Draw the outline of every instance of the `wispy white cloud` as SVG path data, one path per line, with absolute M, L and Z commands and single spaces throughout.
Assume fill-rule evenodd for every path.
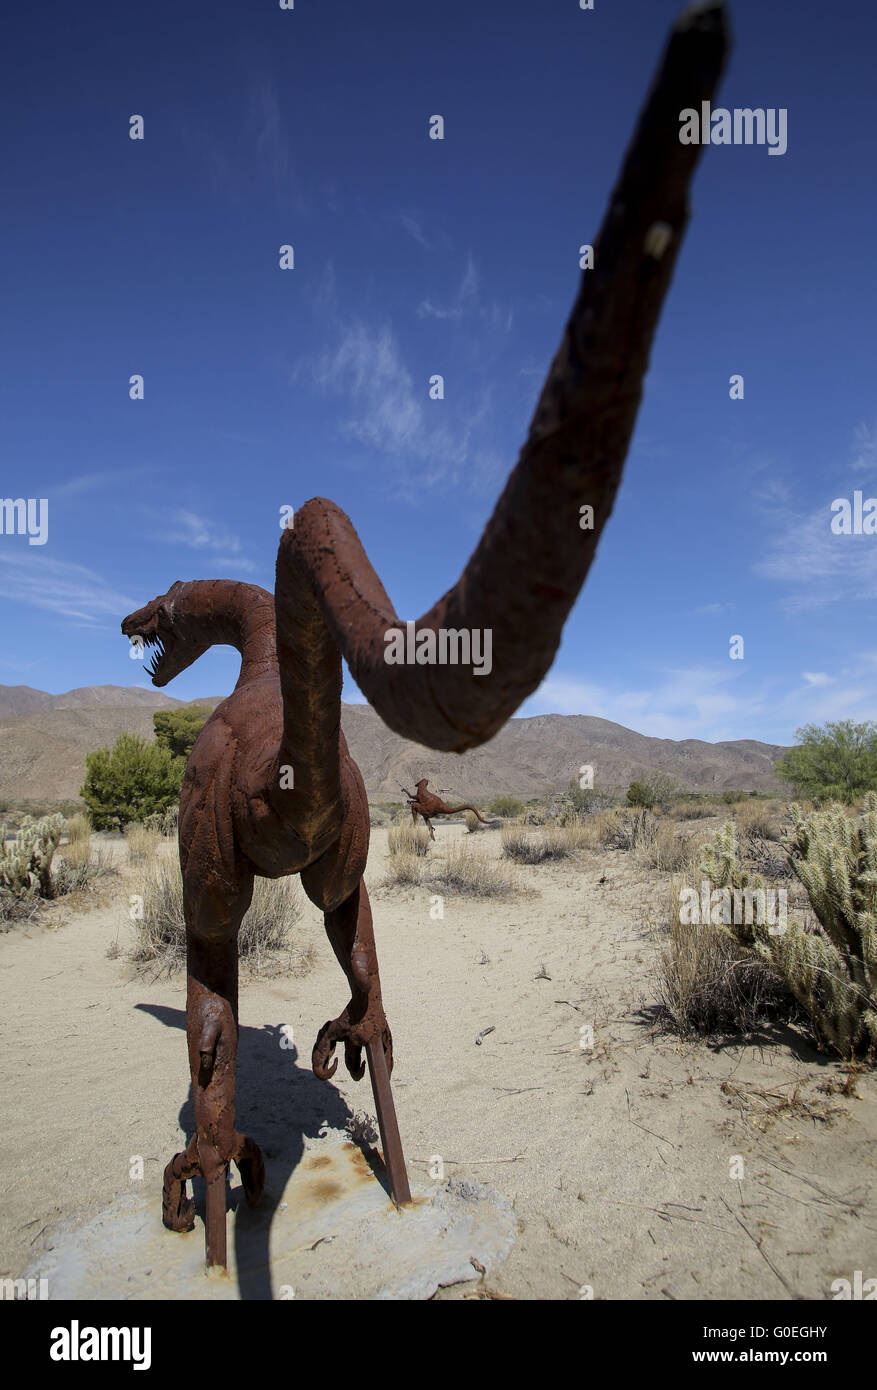
M 787 682 L 775 677 L 754 682 L 744 677 L 738 663 L 729 662 L 727 667 L 700 667 L 662 671 L 646 688 L 621 688 L 577 679 L 560 671 L 550 674 L 519 711 L 520 716 L 551 713 L 591 715 L 613 721 L 648 736 L 680 740 L 692 738 L 714 741 L 752 738 L 770 742 L 789 742 L 800 725 L 847 717 L 871 719 L 877 696 L 877 663 L 867 659 L 837 673 L 837 679 L 817 673 L 802 673 L 801 677 Z
M 733 609 L 736 605 L 731 601 L 724 602 L 714 602 L 699 606 L 693 610 L 695 615 L 716 616 Z
M 402 494 L 415 496 L 427 488 L 459 482 L 476 488 L 493 481 L 501 462 L 487 441 L 491 394 L 484 390 L 463 415 L 457 411 L 455 430 L 439 422 L 441 402 L 429 400 L 426 380 L 418 387 L 402 357 L 397 340 L 390 326 L 370 328 L 359 319 L 348 319 L 335 345 L 321 354 L 308 368 L 313 382 L 327 393 L 346 395 L 353 409 L 340 426 L 342 434 L 406 464 L 395 472 L 394 481 Z M 416 476 L 411 476 L 410 463 L 420 465 Z
M 111 588 L 103 577 L 86 566 L 54 559 L 32 548 L 25 551 L 0 550 L 0 597 L 48 611 L 91 627 L 108 618 L 119 620 L 139 605 L 136 600 Z
M 421 301 L 418 310 L 418 317 L 430 317 L 441 320 L 450 319 L 461 319 L 479 303 L 480 279 L 473 258 L 469 254 L 460 283 L 449 305 L 445 307 L 435 306 L 429 298 Z
M 283 126 L 277 89 L 273 79 L 263 74 L 251 82 L 249 128 L 254 133 L 257 158 L 263 170 L 279 189 L 290 190 L 293 176 L 292 160 L 288 140 Z
M 866 535 L 837 535 L 831 531 L 831 498 L 827 498 L 821 506 L 808 514 L 785 512 L 778 515 L 768 527 L 769 555 L 753 566 L 755 575 L 784 584 L 789 591 L 782 603 L 786 611 L 795 612 L 820 608 L 832 603 L 877 598 L 877 537 Z
M 107 470 L 83 474 L 59 484 L 50 486 L 50 500 L 72 497 L 102 489 L 117 489 L 119 484 L 127 477 L 133 478 L 140 476 L 139 470 Z
M 209 553 L 213 563 L 251 573 L 257 567 L 244 555 L 239 539 L 224 527 L 217 525 L 200 513 L 184 509 L 177 509 L 161 515 L 161 527 L 154 532 L 155 539 L 168 544 L 178 544 L 194 550 Z
M 296 171 L 276 83 L 265 70 L 255 70 L 239 85 L 245 100 L 225 111 L 209 113 L 213 117 L 187 118 L 180 127 L 181 142 L 191 160 L 214 193 L 237 203 L 250 195 L 255 181 L 270 184 L 280 204 L 293 206 L 300 214 L 310 210 L 310 200 Z M 217 130 L 217 122 L 223 122 L 221 131 Z
M 862 471 L 875 472 L 877 468 L 877 431 L 862 422 L 856 429 L 854 441 L 854 456 L 851 467 L 855 471 Z
M 434 246 L 433 241 L 428 238 L 423 228 L 421 220 L 411 212 L 400 210 L 398 214 L 398 219 L 402 226 L 417 243 L 425 249 L 432 250 Z

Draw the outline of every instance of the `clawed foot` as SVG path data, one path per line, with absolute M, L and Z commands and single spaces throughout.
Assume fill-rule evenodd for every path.
M 344 1042 L 346 1068 L 354 1080 L 360 1080 L 365 1072 L 365 1064 L 362 1059 L 362 1048 L 378 1036 L 382 1042 L 388 1073 L 392 1074 L 393 1060 L 392 1036 L 382 1010 L 376 1010 L 366 1014 L 359 1023 L 350 1023 L 348 1009 L 336 1019 L 328 1021 L 320 1030 L 312 1054 L 312 1067 L 315 1075 L 320 1079 L 328 1081 L 335 1073 L 338 1063 L 337 1058 L 332 1060 L 337 1042 Z
M 176 1154 L 165 1169 L 163 1187 L 162 1216 L 165 1227 L 178 1232 L 190 1232 L 195 1226 L 195 1203 L 187 1194 L 187 1182 L 197 1176 L 204 1176 L 203 1166 L 199 1156 L 196 1136 L 185 1151 Z M 264 1161 L 259 1147 L 250 1137 L 236 1134 L 234 1151 L 231 1156 L 238 1169 L 248 1206 L 253 1209 L 258 1205 L 264 1189 L 265 1179 Z M 214 1153 L 210 1167 L 214 1168 L 224 1161 Z
M 187 1181 L 201 1170 L 191 1145 L 185 1152 L 177 1153 L 167 1165 L 164 1173 L 162 1211 L 163 1224 L 169 1229 L 179 1232 L 186 1232 L 192 1230 L 195 1224 L 195 1202 L 187 1197 Z

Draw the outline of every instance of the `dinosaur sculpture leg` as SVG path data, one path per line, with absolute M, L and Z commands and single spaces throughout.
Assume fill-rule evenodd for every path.
M 337 1059 L 330 1061 L 337 1041 L 344 1041 L 346 1067 L 357 1081 L 365 1074 L 361 1050 L 366 1049 L 385 1162 L 394 1201 L 400 1207 L 412 1201 L 390 1083 L 393 1064 L 392 1038 L 383 1009 L 370 906 L 365 883 L 361 882 L 352 895 L 338 908 L 324 914 L 327 935 L 351 987 L 351 1002 L 339 1017 L 326 1023 L 320 1031 L 313 1052 L 313 1070 L 318 1077 L 329 1079 L 337 1069 Z
M 336 909 L 324 913 L 325 928 L 331 945 L 351 988 L 351 1000 L 340 1016 L 323 1024 L 313 1050 L 312 1061 L 314 1073 L 323 1080 L 329 1080 L 337 1068 L 337 1059 L 331 1060 L 337 1042 L 344 1041 L 346 1068 L 354 1079 L 361 1079 L 365 1069 L 361 1049 L 373 1042 L 380 1042 L 383 1048 L 388 1072 L 392 1072 L 392 1038 L 383 1009 L 377 957 L 369 899 L 364 882 L 360 883 L 349 898 Z
M 210 918 L 210 908 L 203 897 L 196 903 L 186 894 L 188 992 L 187 997 L 187 1034 L 196 1130 L 185 1151 L 174 1156 L 164 1172 L 163 1215 L 165 1225 L 180 1232 L 194 1227 L 194 1204 L 186 1195 L 186 1180 L 200 1175 L 206 1183 L 206 1265 L 227 1266 L 226 1217 L 226 1178 L 229 1162 L 236 1162 L 249 1206 L 258 1204 L 264 1185 L 264 1165 L 258 1145 L 235 1129 L 235 1082 L 238 1035 L 237 1008 L 238 982 L 237 933 L 252 893 L 252 877 L 244 890 Z

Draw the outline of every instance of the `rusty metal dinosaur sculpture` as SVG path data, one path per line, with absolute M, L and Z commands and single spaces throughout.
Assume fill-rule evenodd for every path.
M 407 797 L 412 816 L 412 821 L 416 826 L 418 815 L 421 816 L 429 831 L 430 838 L 434 840 L 435 836 L 431 822 L 431 818 L 437 815 L 446 815 L 468 810 L 472 812 L 482 823 L 487 824 L 486 820 L 474 806 L 468 803 L 450 807 L 437 795 L 427 790 L 428 778 L 417 781 L 415 793 L 411 793 L 403 787 L 401 789 Z
M 271 878 L 298 873 L 308 897 L 324 912 L 325 929 L 352 992 L 348 1006 L 321 1029 L 312 1052 L 314 1072 L 326 1080 L 335 1073 L 334 1047 L 343 1040 L 348 1071 L 359 1079 L 365 1047 L 381 1118 L 391 1111 L 392 1040 L 382 1003 L 370 905 L 363 878 L 370 838 L 365 786 L 340 729 L 342 658 L 375 710 L 394 732 L 437 750 L 462 752 L 490 739 L 541 681 L 554 659 L 566 618 L 580 590 L 614 502 L 642 391 L 650 347 L 688 218 L 687 194 L 701 148 L 679 141 L 679 113 L 714 96 L 728 44 L 722 4 L 709 4 L 682 14 L 673 30 L 621 171 L 562 340 L 537 405 L 525 445 L 483 534 L 459 581 L 415 625 L 415 630 L 492 630 L 493 670 L 478 677 L 465 665 L 388 665 L 384 637 L 400 623 L 348 517 L 333 503 L 316 497 L 301 508 L 279 542 L 275 593 L 229 581 L 182 582 L 122 622 L 122 633 L 156 648 L 150 678 L 161 688 L 217 642 L 241 651 L 241 673 L 233 693 L 211 714 L 188 759 L 180 806 L 179 837 L 187 934 L 187 1033 L 196 1129 L 189 1146 L 166 1166 L 163 1217 L 174 1230 L 192 1229 L 195 1213 L 185 1183 L 198 1173 L 205 1179 L 207 1264 L 226 1264 L 226 1172 L 235 1161 L 250 1205 L 258 1202 L 265 1179 L 259 1147 L 235 1128 L 238 972 L 237 933 L 251 899 L 255 874 Z M 397 1199 L 408 1191 L 397 1132 L 382 1135 Z M 590 528 L 580 523 L 584 507 L 592 508 Z

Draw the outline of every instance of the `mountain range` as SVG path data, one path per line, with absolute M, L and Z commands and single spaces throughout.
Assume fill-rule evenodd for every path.
M 411 788 L 420 777 L 428 777 L 431 787 L 446 789 L 452 798 L 485 800 L 505 793 L 525 799 L 564 790 L 585 764 L 593 767 L 595 787 L 625 787 L 635 778 L 656 770 L 668 773 L 690 791 L 718 793 L 725 789 L 776 791 L 780 786 L 772 767 L 785 748 L 751 739 L 711 743 L 696 739 L 676 740 L 647 737 L 603 718 L 554 714 L 512 719 L 490 743 L 463 755 L 437 753 L 398 737 L 366 704 L 343 704 L 342 725 L 372 800 L 400 798 L 400 786 Z M 120 733 L 129 732 L 153 739 L 152 714 L 158 710 L 198 704 L 213 709 L 224 696 L 181 701 L 150 688 L 104 685 L 53 694 L 25 686 L 0 686 L 0 800 L 7 802 L 76 800 L 84 778 L 86 753 L 111 745 Z

